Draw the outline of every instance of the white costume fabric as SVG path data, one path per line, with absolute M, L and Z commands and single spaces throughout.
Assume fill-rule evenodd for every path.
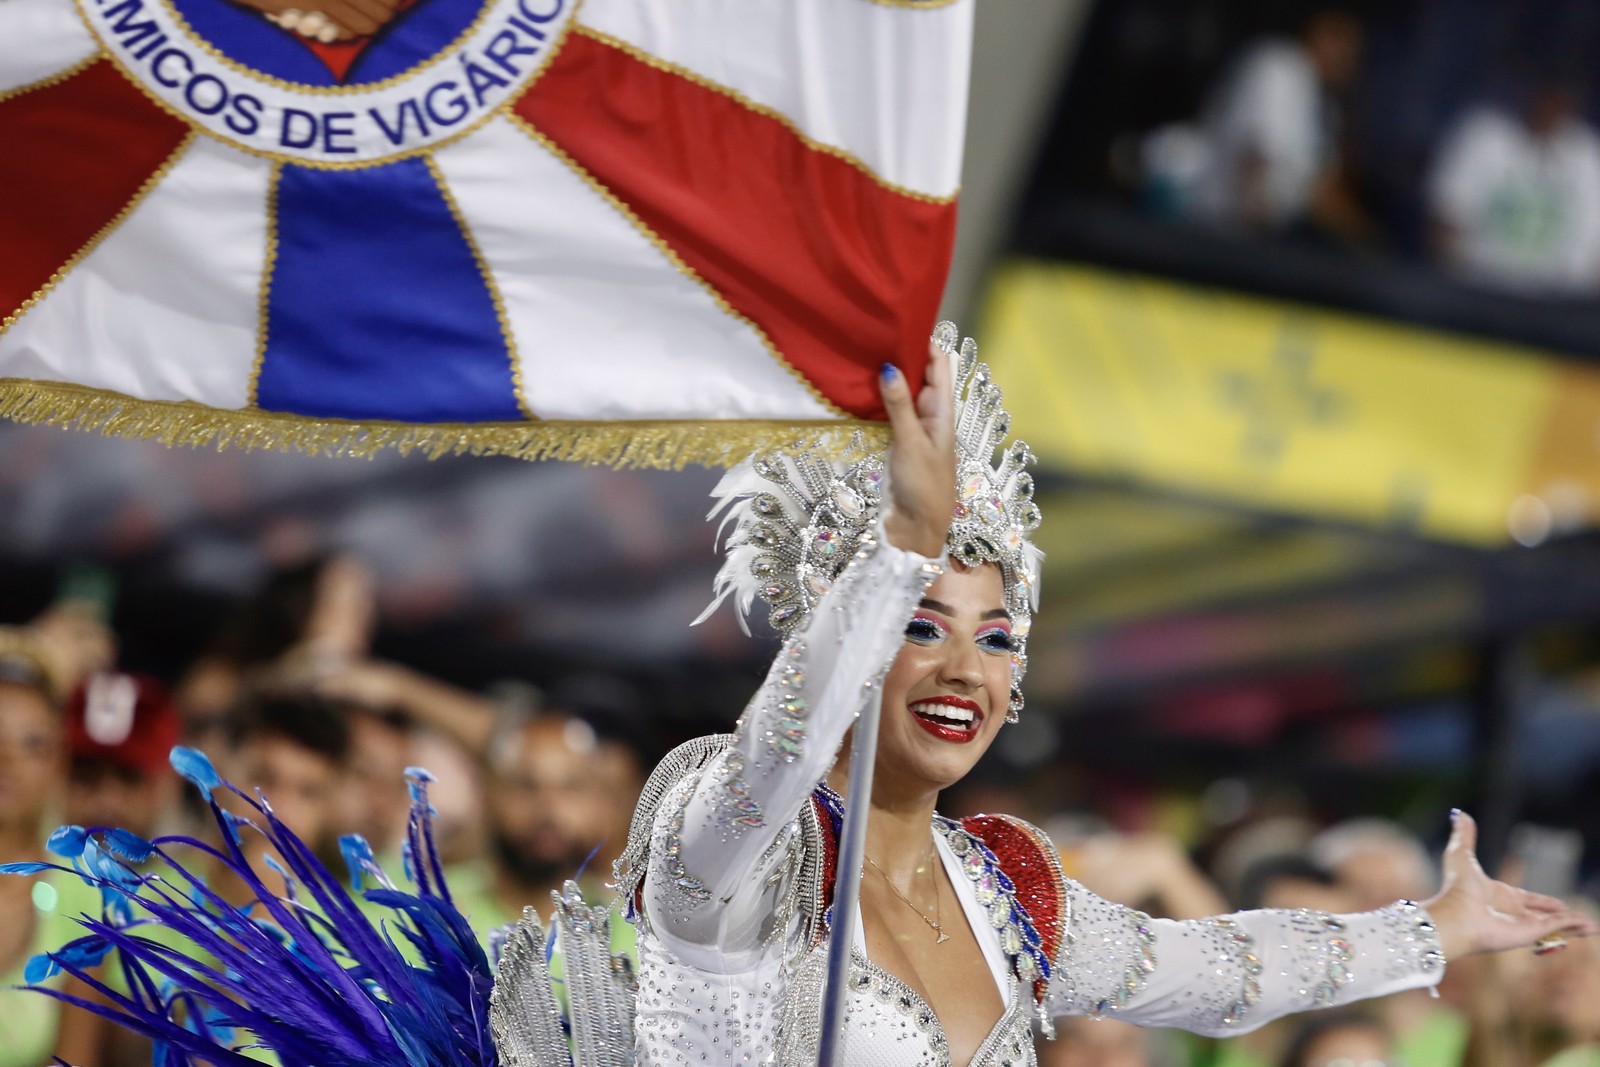
M 645 870 L 636 1028 L 639 1064 L 815 1064 L 825 952 L 822 867 L 811 800 L 856 715 L 871 707 L 920 596 L 941 571 L 938 562 L 895 548 L 880 538 L 867 542 L 782 651 L 728 743 L 706 742 L 674 778 L 657 780 Z M 959 823 L 937 818 L 932 836 L 1005 1003 L 1003 1016 L 971 1062 L 975 1067 L 1034 1064 L 1033 1016 L 1093 1014 L 1223 1036 L 1243 1032 L 1285 1013 L 1435 984 L 1445 963 L 1426 911 L 1405 902 L 1375 912 L 1337 917 L 1311 912 L 1260 911 L 1192 923 L 1150 919 L 1062 879 L 1064 932 L 1048 983 L 1035 986 L 1032 927 L 1005 918 L 1018 915 L 1008 879 L 994 877 L 993 855 Z M 933 1067 L 951 1062 L 939 1021 L 914 990 L 867 959 L 858 914 L 843 1049 L 849 1067 Z

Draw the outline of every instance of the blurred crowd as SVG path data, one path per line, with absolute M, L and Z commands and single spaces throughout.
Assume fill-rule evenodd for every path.
M 339 834 L 361 832 L 386 870 L 399 874 L 408 800 L 404 770 L 418 764 L 433 771 L 439 840 L 457 903 L 485 936 L 574 878 L 595 902 L 605 900 L 611 863 L 625 848 L 633 804 L 658 753 L 642 743 L 643 701 L 591 678 L 544 694 L 522 684 L 474 693 L 370 655 L 376 622 L 371 574 L 352 557 L 332 556 L 280 571 L 216 629 L 211 649 L 172 679 L 119 672 L 118 642 L 91 590 L 70 590 L 38 618 L 0 629 L 0 862 L 41 860 L 49 828 L 62 823 L 123 826 L 139 834 L 207 834 L 203 801 L 170 770 L 167 752 L 179 742 L 208 751 L 225 777 L 267 794 L 277 815 L 340 870 Z M 1219 1042 L 1088 1018 L 1066 1021 L 1056 1042 L 1040 1042 L 1040 1061 L 1049 1067 L 1579 1067 L 1600 1064 L 1600 947 L 1581 943 L 1549 958 L 1524 953 L 1454 962 L 1437 998 L 1418 991 L 1340 1011 L 1287 1018 L 1242 1037 Z M 1305 809 L 1264 802 L 1200 822 L 1192 835 L 1118 829 L 1093 812 L 1037 810 L 1023 791 L 975 782 L 946 798 L 948 815 L 1005 809 L 1045 825 L 1061 848 L 1067 873 L 1108 898 L 1173 918 L 1194 919 L 1243 908 L 1276 907 L 1352 912 L 1433 894 L 1438 863 L 1417 835 L 1397 822 L 1369 817 L 1327 825 Z M 0 877 L 0 1067 L 43 1067 L 53 1054 L 85 1067 L 128 1067 L 150 1063 L 149 1043 L 99 1023 L 87 1012 L 17 988 L 28 958 L 75 936 L 74 914 L 98 909 L 76 878 L 48 874 Z M 209 873 L 220 897 L 243 901 L 246 887 L 221 867 Z M 58 989 L 88 999 L 104 996 L 78 979 L 56 977 Z M 630 949 L 632 928 L 619 923 L 614 948 Z M 256 873 L 270 886 L 276 876 L 266 864 Z
M 1383 138 L 1399 124 L 1392 116 L 1422 110 L 1429 102 L 1428 70 L 1414 40 L 1409 48 L 1369 49 L 1369 23 L 1353 8 L 1325 5 L 1309 11 L 1293 33 L 1261 35 L 1234 51 L 1188 121 L 1166 124 L 1142 137 L 1131 166 L 1148 209 L 1230 231 L 1289 237 L 1350 250 L 1420 255 L 1471 284 L 1544 299 L 1600 297 L 1600 137 L 1583 109 L 1593 81 L 1577 63 L 1545 58 L 1517 37 L 1501 43 L 1502 62 L 1480 66 L 1470 90 L 1458 94 L 1442 121 L 1433 122 L 1415 161 L 1396 161 L 1407 152 Z M 1403 17 L 1396 11 L 1382 11 L 1389 25 Z
M 656 753 L 641 749 L 618 703 L 627 697 L 590 678 L 551 698 L 529 687 L 509 685 L 489 696 L 469 692 L 369 655 L 375 623 L 371 574 L 349 557 L 330 557 L 281 571 L 217 630 L 210 650 L 176 678 L 164 680 L 117 671 L 117 641 L 94 598 L 68 595 L 27 625 L 0 627 L 0 863 L 45 860 L 48 832 L 59 824 L 123 827 L 143 836 L 178 833 L 217 843 L 199 792 L 183 788 L 167 757 L 180 742 L 206 751 L 226 778 L 266 794 L 277 817 L 316 849 L 330 870 L 343 872 L 339 836 L 360 832 L 389 876 L 399 881 L 409 805 L 406 768 L 421 765 L 435 775 L 436 836 L 456 902 L 482 934 L 517 920 L 525 904 L 544 902 L 570 878 L 599 901 L 613 860 L 623 849 L 635 799 Z M 44 1067 L 54 1054 L 83 1067 L 142 1067 L 151 1063 L 151 1044 L 35 993 L 18 990 L 28 959 L 79 935 L 73 915 L 98 912 L 98 898 L 72 876 L 0 877 L 0 1067 Z M 205 872 L 219 896 L 239 903 L 249 898 L 248 887 L 221 866 Z M 98 994 L 79 980 L 58 976 L 50 982 L 71 995 L 97 999 Z M 269 887 L 283 884 L 268 864 L 255 871 Z M 631 928 L 620 923 L 618 950 L 627 950 Z

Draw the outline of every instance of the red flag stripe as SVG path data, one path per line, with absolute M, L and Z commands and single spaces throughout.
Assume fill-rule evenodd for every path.
M 905 196 L 886 187 L 851 162 L 810 146 L 779 118 L 751 108 L 716 87 L 579 28 L 533 87 L 514 104 L 514 111 L 604 185 L 738 312 L 763 330 L 786 360 L 840 407 L 858 417 L 884 418 L 876 380 L 881 363 L 897 361 L 918 385 L 955 235 L 955 204 Z
M 5 101 L 0 107 L 0 145 L 27 145 L 27 151 L 0 152 L 0 232 L 6 235 L 5 255 L 0 256 L 0 330 L 5 328 L 102 239 L 142 196 L 192 136 L 189 126 L 151 101 L 104 58 L 62 80 Z

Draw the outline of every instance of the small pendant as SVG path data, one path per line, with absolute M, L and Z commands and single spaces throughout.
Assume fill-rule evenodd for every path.
M 936 943 L 942 943 L 950 939 L 949 935 L 940 930 Z

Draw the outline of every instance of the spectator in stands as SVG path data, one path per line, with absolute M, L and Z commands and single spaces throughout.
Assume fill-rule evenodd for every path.
M 399 859 L 409 807 L 405 770 L 415 763 L 412 722 L 402 711 L 372 709 L 353 703 L 342 708 L 351 739 L 348 771 L 343 780 L 344 799 L 336 829 L 337 834 L 358 833 L 366 839 L 383 866 L 388 867 Z
M 181 725 L 167 689 L 153 678 L 114 672 L 95 673 L 75 691 L 66 708 L 70 771 L 64 811 L 68 823 L 86 826 L 119 826 L 146 837 L 154 834 L 173 817 L 181 782 L 169 763 L 170 750 L 180 741 Z
M 1509 1029 L 1510 1048 L 1517 1049 L 1523 1062 L 1554 1067 L 1597 1067 L 1600 1063 L 1600 948 L 1589 938 L 1572 942 L 1564 951 L 1536 960 L 1525 958 L 1508 961 L 1508 966 L 1497 971 L 1501 994 L 1510 1010 L 1504 1021 Z M 1579 903 L 1582 910 L 1595 911 L 1593 904 Z
M 66 769 L 64 731 L 48 655 L 35 633 L 5 626 L 0 629 L 0 863 L 45 860 L 46 816 L 58 802 Z M 95 1054 L 95 1047 L 73 1042 L 77 1036 L 61 1025 L 61 1004 L 55 1000 L 19 988 L 30 957 L 61 945 L 82 931 L 71 918 L 85 911 L 98 912 L 98 891 L 82 889 L 78 878 L 47 872 L 36 876 L 0 876 L 0 1067 L 44 1067 L 54 1054 L 78 1063 Z M 59 975 L 48 983 L 59 988 L 64 978 Z
M 1063 1018 L 1056 1022 L 1057 1040 L 1035 1040 L 1039 1067 L 1154 1067 L 1174 1062 L 1160 1035 L 1153 1031 L 1116 1019 L 1094 1019 L 1079 1016 Z
M 336 706 L 317 696 L 298 692 L 266 691 L 247 694 L 226 720 L 227 747 L 217 765 L 220 772 L 247 793 L 258 789 L 269 798 L 276 817 L 321 855 L 337 854 L 342 779 L 348 768 L 350 740 L 348 725 Z M 227 792 L 217 794 L 223 804 L 252 819 L 256 814 Z M 220 895 L 231 900 L 239 888 L 220 878 L 216 887 Z M 270 887 L 276 875 L 258 867 L 255 871 Z M 245 850 L 253 860 L 260 849 Z
M 157 680 L 145 676 L 103 671 L 89 675 L 68 700 L 65 715 L 70 767 L 64 810 L 66 823 L 87 826 L 117 826 L 148 838 L 166 828 L 177 816 L 181 780 L 172 769 L 168 755 L 181 736 L 181 722 L 169 693 Z M 154 1051 L 150 1040 L 78 1008 L 63 1010 L 63 1032 L 73 1035 L 74 1062 L 97 1067 L 149 1067 Z M 104 1000 L 100 993 L 74 977 L 65 980 L 66 992 L 90 1000 Z M 101 967 L 101 977 L 120 990 L 123 984 L 113 962 Z
M 647 775 L 661 755 L 651 745 L 651 708 L 648 695 L 633 683 L 612 674 L 583 673 L 567 677 L 555 685 L 552 703 L 593 726 L 598 741 L 594 761 L 598 802 L 603 813 L 600 843 L 590 866 L 601 876 L 609 879 L 613 864 L 624 852 L 634 812 Z M 502 703 L 512 693 L 502 694 Z
M 1352 191 L 1341 151 L 1341 111 L 1339 99 L 1358 74 L 1364 40 L 1362 25 L 1352 14 L 1326 6 L 1309 14 L 1296 38 L 1266 38 L 1248 47 L 1212 94 L 1202 115 L 1199 132 L 1205 155 L 1194 194 L 1194 214 L 1222 226 L 1270 233 L 1306 229 L 1342 242 L 1363 241 L 1371 235 L 1371 226 Z
M 1591 296 L 1600 290 L 1600 138 L 1577 110 L 1577 97 L 1570 87 L 1546 81 L 1527 90 L 1516 110 L 1488 104 L 1469 111 L 1441 145 L 1426 189 L 1437 257 L 1445 267 L 1471 282 L 1530 295 Z
M 583 872 L 591 889 L 599 890 L 605 873 L 586 863 L 608 829 L 597 773 L 598 737 L 585 721 L 549 711 L 527 720 L 488 760 L 490 780 L 487 796 L 489 846 L 487 859 L 474 867 L 448 872 L 454 896 L 480 935 L 517 920 L 524 906 L 532 905 L 547 916 L 552 893 Z
M 443 865 L 452 866 L 476 862 L 486 851 L 486 788 L 480 756 L 466 749 L 454 738 L 437 730 L 422 728 L 415 731 L 412 745 L 415 765 L 425 768 L 437 777 L 429 790 L 429 798 L 434 810 L 434 837 Z
M 1385 1026 L 1379 1018 L 1364 1011 L 1339 1011 L 1302 1016 L 1298 1029 L 1280 1062 L 1281 1067 L 1384 1067 L 1409 1061 L 1397 1060 L 1395 1047 Z
M 68 689 L 80 683 L 93 673 L 112 669 L 116 662 L 118 641 L 108 625 L 104 605 L 79 596 L 69 595 L 60 598 L 30 623 L 30 629 L 38 637 L 59 675 L 63 688 Z
M 1251 865 L 1242 877 L 1239 904 L 1243 909 L 1266 908 L 1307 909 L 1337 913 L 1358 911 L 1349 893 L 1340 887 L 1335 875 L 1301 853 L 1263 857 Z
M 1161 917 L 1180 919 L 1198 919 L 1230 911 L 1222 895 L 1192 862 L 1177 840 L 1166 834 L 1101 832 L 1063 849 L 1063 863 L 1069 873 L 1088 888 L 1107 899 L 1133 906 Z
M 1427 899 L 1436 891 L 1439 876 L 1436 865 L 1419 839 L 1399 823 L 1380 818 L 1358 818 L 1339 823 L 1321 832 L 1313 840 L 1309 850 L 1312 861 L 1334 875 L 1341 887 L 1351 895 L 1355 910 L 1367 910 L 1397 899 Z
M 333 555 L 281 570 L 223 627 L 214 646 L 191 667 L 177 687 L 178 702 L 185 719 L 189 743 L 209 749 L 230 710 L 252 686 L 291 684 L 366 656 L 376 621 L 371 573 L 354 557 Z

